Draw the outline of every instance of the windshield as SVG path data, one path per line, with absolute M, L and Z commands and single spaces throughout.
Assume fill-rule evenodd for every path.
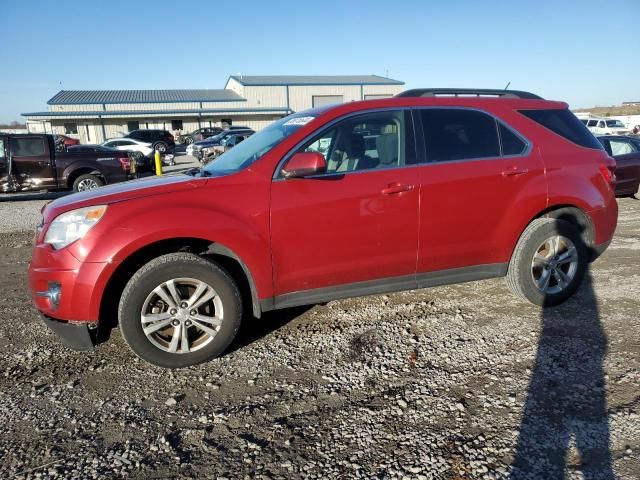
M 202 169 L 206 175 L 220 176 L 237 172 L 249 166 L 294 132 L 315 118 L 316 117 L 308 114 L 304 114 L 292 115 L 281 119 L 271 124 L 262 130 L 252 135 Z
M 624 128 L 624 124 L 619 120 L 607 120 L 606 123 L 607 127 L 613 127 L 620 128 Z

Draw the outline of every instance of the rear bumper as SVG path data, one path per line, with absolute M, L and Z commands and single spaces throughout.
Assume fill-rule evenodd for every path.
M 96 329 L 90 330 L 88 324 L 84 323 L 71 323 L 54 319 L 42 313 L 40 313 L 44 322 L 53 332 L 57 334 L 63 344 L 69 348 L 80 351 L 93 351 L 96 341 L 95 333 L 98 331 Z

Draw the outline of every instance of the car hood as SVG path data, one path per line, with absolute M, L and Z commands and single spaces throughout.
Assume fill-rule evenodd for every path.
M 47 223 L 57 216 L 64 212 L 88 206 L 109 204 L 139 198 L 198 188 L 206 183 L 205 178 L 196 178 L 182 174 L 161 176 L 154 176 L 106 186 L 93 190 L 75 193 L 55 200 L 46 205 L 43 211 L 44 223 Z

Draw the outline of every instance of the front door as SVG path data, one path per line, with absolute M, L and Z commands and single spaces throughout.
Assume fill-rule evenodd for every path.
M 45 136 L 40 135 L 38 136 L 30 136 L 10 137 L 9 142 L 9 146 L 11 166 L 11 171 L 18 190 L 56 188 L 57 184 L 54 166 L 53 165 L 50 151 L 50 147 Z
M 513 130 L 491 116 L 478 110 L 436 108 L 415 110 L 426 149 L 426 163 L 420 168 L 421 202 L 420 246 L 417 271 L 419 285 L 427 285 L 434 276 L 423 273 L 469 267 L 474 271 L 460 270 L 454 273 L 473 278 L 473 273 L 493 272 L 503 268 L 511 253 L 512 245 L 507 232 L 515 229 L 519 224 L 524 200 L 536 200 L 538 204 L 545 205 L 547 192 L 543 163 L 537 151 L 531 148 L 527 141 Z
M 271 234 L 274 271 L 274 288 L 276 296 L 319 289 L 330 297 L 339 297 L 347 291 L 344 287 L 349 285 L 351 294 L 368 293 L 384 290 L 391 282 L 398 288 L 414 288 L 418 234 L 418 208 L 417 167 L 415 163 L 415 145 L 410 115 L 402 111 L 383 111 L 354 116 L 341 120 L 311 139 L 299 151 L 318 151 L 327 159 L 328 168 L 325 174 L 295 179 L 275 178 L 272 184 L 271 209 Z

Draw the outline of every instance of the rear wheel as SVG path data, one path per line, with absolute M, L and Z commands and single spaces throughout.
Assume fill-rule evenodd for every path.
M 78 192 L 90 190 L 97 188 L 104 185 L 104 181 L 99 177 L 95 175 L 91 174 L 84 174 L 75 179 L 73 186 L 73 191 Z
M 544 306 L 552 306 L 562 303 L 576 291 L 584 278 L 589 258 L 588 251 L 577 228 L 572 224 L 562 220 L 547 218 L 535 219 L 526 229 L 518 242 L 510 263 L 506 279 L 509 287 L 515 295 L 537 305 Z
M 186 367 L 210 360 L 224 352 L 234 338 L 240 326 L 242 313 L 240 294 L 236 284 L 227 273 L 215 264 L 193 254 L 185 253 L 173 253 L 156 258 L 141 268 L 130 280 L 124 290 L 119 305 L 119 322 L 122 334 L 126 342 L 139 357 L 155 365 L 170 368 Z

